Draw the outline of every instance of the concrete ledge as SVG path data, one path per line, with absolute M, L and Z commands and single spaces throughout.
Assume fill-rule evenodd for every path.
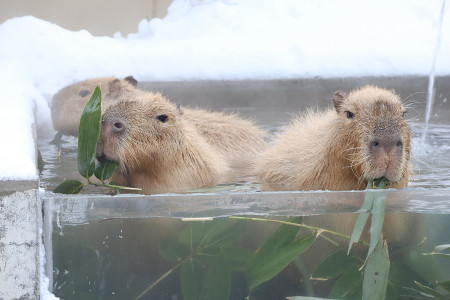
M 39 193 L 37 187 L 37 182 L 28 182 L 23 185 L 19 182 L 11 182 L 7 184 L 3 181 L 1 189 L 3 195 L 5 190 L 10 191 L 14 189 L 21 190 L 28 185 L 34 186 L 28 190 L 15 192 L 0 196 L 0 299 L 5 300 L 20 299 L 24 300 L 39 299 L 40 295 L 39 291 L 40 273 L 39 242 Z

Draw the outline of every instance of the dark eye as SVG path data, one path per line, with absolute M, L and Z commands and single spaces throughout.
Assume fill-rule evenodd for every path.
M 167 122 L 168 118 L 168 116 L 164 114 L 162 115 L 160 115 L 156 117 L 157 119 L 163 123 Z
M 354 118 L 355 115 L 353 115 L 355 114 L 349 111 L 345 111 L 347 115 L 347 118 L 351 119 Z
M 87 90 L 82 90 L 79 92 L 79 96 L 83 97 L 87 97 L 85 96 L 89 95 L 89 91 Z

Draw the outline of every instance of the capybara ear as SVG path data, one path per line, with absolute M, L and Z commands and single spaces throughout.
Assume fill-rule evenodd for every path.
M 181 105 L 182 104 L 178 103 L 176 105 L 176 111 L 180 114 L 178 115 L 183 115 L 184 113 L 183 108 L 182 110 Z
M 115 98 L 115 97 L 119 96 L 121 89 L 121 84 L 119 79 L 115 79 L 109 82 L 109 95 Z
M 137 87 L 138 81 L 131 75 L 124 78 L 124 80 L 125 80 L 132 85 L 136 87 Z
M 336 91 L 333 98 L 333 103 L 335 108 L 338 113 L 341 112 L 342 103 L 343 103 L 347 95 L 345 92 L 340 91 Z

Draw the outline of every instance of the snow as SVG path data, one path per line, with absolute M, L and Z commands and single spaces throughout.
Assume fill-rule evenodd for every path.
M 31 16 L 11 19 L 0 25 L 0 118 L 4 127 L 0 132 L 0 180 L 14 179 L 37 179 L 33 130 L 35 120 L 39 128 L 51 128 L 49 104 L 52 95 L 66 85 L 89 78 L 112 75 L 122 77 L 132 74 L 140 81 L 165 81 L 215 79 L 220 80 L 243 79 L 275 79 L 329 77 L 429 75 L 431 69 L 442 0 L 381 0 L 362 1 L 358 0 L 287 0 L 191 1 L 175 0 L 164 19 L 141 20 L 138 32 L 124 37 L 119 32 L 113 37 L 95 37 L 85 30 L 74 32 Z M 437 75 L 450 75 L 450 4 L 445 9 L 441 43 L 435 70 Z M 42 276 L 42 298 L 48 300 L 58 299 L 48 291 L 48 278 Z
M 52 95 L 61 88 L 74 82 L 98 76 L 126 76 L 132 74 L 140 81 L 190 80 L 213 79 L 268 79 L 325 77 L 428 75 L 431 68 L 442 1 L 403 0 L 399 1 L 318 0 L 290 1 L 253 0 L 227 1 L 189 1 L 177 0 L 170 6 L 168 15 L 163 19 L 141 20 L 138 32 L 124 37 L 119 32 L 113 37 L 95 37 L 85 30 L 74 32 L 31 16 L 11 19 L 0 25 L 0 82 L 2 94 L 0 101 L 0 116 L 3 124 L 8 124 L 6 130 L 0 130 L 1 150 L 0 179 L 36 179 L 34 144 L 31 128 L 36 113 L 38 127 L 51 126 L 49 103 Z M 436 66 L 436 75 L 450 75 L 450 5 L 446 5 L 441 45 Z
M 141 81 L 220 79 L 254 79 L 322 77 L 424 75 L 430 73 L 442 0 L 426 1 L 374 1 L 343 0 L 275 1 L 268 0 L 208 1 L 197 2 L 177 0 L 171 5 L 167 16 L 163 19 L 141 20 L 138 32 L 124 37 L 118 32 L 114 37 L 95 37 L 85 30 L 73 32 L 31 16 L 11 19 L 0 25 L 0 83 L 2 94 L 0 101 L 0 118 L 7 128 L 0 131 L 1 148 L 0 179 L 36 179 L 34 144 L 31 130 L 36 113 L 38 126 L 50 126 L 49 103 L 52 95 L 61 88 L 74 82 L 98 76 L 125 76 L 132 74 Z M 436 75 L 450 75 L 450 5 L 446 6 L 441 45 L 436 67 Z

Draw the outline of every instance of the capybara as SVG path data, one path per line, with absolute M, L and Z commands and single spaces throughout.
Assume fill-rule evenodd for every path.
M 245 119 L 235 114 L 229 114 L 221 112 L 214 112 L 202 109 L 194 109 L 182 107 L 184 119 L 190 121 L 200 134 L 207 140 L 209 144 L 214 145 L 219 152 L 223 154 L 230 163 L 238 165 L 243 162 L 247 162 L 257 154 L 266 148 L 267 144 L 263 138 L 265 132 L 258 127 L 251 120 Z M 102 93 L 102 112 L 110 105 L 119 101 L 132 99 L 148 93 L 148 99 L 153 99 L 153 95 L 149 92 L 136 88 L 137 82 L 131 75 L 123 79 L 119 79 L 112 77 L 101 78 L 86 80 L 64 88 L 54 95 L 52 102 L 52 117 L 55 130 L 67 135 L 78 135 L 79 120 L 85 105 L 89 99 L 97 85 L 100 85 Z
M 97 148 L 97 156 L 118 162 L 119 166 L 111 180 L 121 185 L 142 188 L 144 193 L 151 193 L 197 187 L 206 186 L 216 183 L 218 179 L 227 169 L 227 164 L 223 156 L 200 135 L 192 124 L 184 118 L 182 113 L 178 107 L 165 99 L 161 94 L 146 93 L 139 96 L 134 95 L 131 99 L 124 99 L 109 106 L 102 115 L 102 125 L 101 134 Z
M 410 162 L 411 150 L 411 132 L 404 118 L 405 109 L 399 96 L 392 91 L 369 85 L 348 93 L 336 92 L 333 99 L 334 107 L 322 112 L 309 112 L 293 121 L 285 131 L 274 139 L 274 145 L 262 153 L 257 160 L 256 165 L 258 178 L 268 189 L 285 190 L 362 190 L 366 188 L 368 180 L 383 177 L 387 178 L 387 188 L 403 188 L 407 186 L 412 170 Z M 305 218 L 305 223 L 337 231 L 351 235 L 357 215 L 346 214 Z M 392 245 L 403 242 L 408 235 L 409 225 L 412 220 L 408 217 L 387 213 L 385 219 L 383 234 Z M 368 240 L 367 229 L 362 239 Z

